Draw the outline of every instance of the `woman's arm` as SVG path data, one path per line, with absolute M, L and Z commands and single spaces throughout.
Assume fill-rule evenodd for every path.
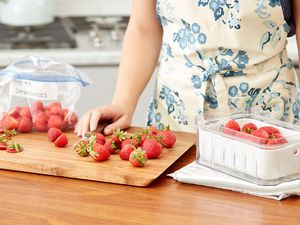
M 112 120 L 112 124 L 108 125 L 104 131 L 107 134 L 111 134 L 111 132 L 117 128 L 126 128 L 130 126 L 133 114 L 140 96 L 148 82 L 156 66 L 161 47 L 162 39 L 162 29 L 156 17 L 156 0 L 132 0 L 132 10 L 127 30 L 125 35 L 120 66 L 119 67 L 118 78 L 113 98 L 111 104 L 97 108 L 86 113 L 80 120 L 76 127 L 75 131 L 79 136 L 89 130 L 94 131 L 97 127 L 99 120 Z
M 128 28 L 124 40 L 124 44 L 117 83 L 115 92 L 112 103 L 115 104 L 121 104 L 125 105 L 133 110 L 135 109 L 138 99 L 150 78 L 156 66 L 161 46 L 162 36 L 162 29 L 156 17 L 156 13 L 155 8 L 156 0 L 134 0 L 132 3 L 132 13 L 130 19 Z
M 298 55 L 300 56 L 300 2 L 299 0 L 292 0 L 292 6 L 294 18 L 295 23 L 296 27 L 296 35 L 298 50 Z M 300 67 L 300 57 L 299 57 L 298 56 L 298 61 Z

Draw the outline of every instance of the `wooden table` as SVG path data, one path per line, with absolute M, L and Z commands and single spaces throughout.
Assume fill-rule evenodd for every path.
M 79 224 L 83 225 L 96 224 L 133 224 L 145 225 L 158 224 L 175 225 L 183 224 L 187 225 L 200 224 L 208 225 L 239 224 L 247 225 L 268 224 L 287 225 L 300 224 L 300 197 L 295 197 L 280 201 L 270 200 L 234 192 L 180 183 L 165 176 L 167 172 L 172 172 L 193 161 L 195 157 L 195 147 L 193 147 L 158 179 L 152 184 L 145 188 L 63 178 L 0 170 L 0 224 L 46 225 L 50 224 L 59 225 Z

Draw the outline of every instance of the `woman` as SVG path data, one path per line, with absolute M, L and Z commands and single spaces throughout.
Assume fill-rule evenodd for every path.
M 132 13 L 124 42 L 123 51 L 115 93 L 111 104 L 100 107 L 86 113 L 80 120 L 75 130 L 76 134 L 81 135 L 88 130 L 95 130 L 99 120 L 112 120 L 111 124 L 107 126 L 104 132 L 109 135 L 116 128 L 126 128 L 130 126 L 132 118 L 138 99 L 150 78 L 157 63 L 161 47 L 162 53 L 160 68 L 153 100 L 148 117 L 148 123 L 161 128 L 168 124 L 175 130 L 190 131 L 195 132 L 195 116 L 220 112 L 229 113 L 237 109 L 254 109 L 260 112 L 267 112 L 279 119 L 287 118 L 291 121 L 299 116 L 299 98 L 297 94 L 298 80 L 293 66 L 286 53 L 286 38 L 296 33 L 299 43 L 300 39 L 300 29 L 295 29 L 300 22 L 300 1 L 276 0 L 165 0 L 132 0 Z M 294 18 L 290 9 L 293 8 Z

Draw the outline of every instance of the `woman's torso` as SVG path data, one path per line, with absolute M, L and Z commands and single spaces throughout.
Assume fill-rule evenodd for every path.
M 289 11 L 284 10 L 280 0 L 191 0 L 187 1 L 179 0 L 157 0 L 157 13 L 163 27 L 163 35 L 162 56 L 155 94 L 148 117 L 148 124 L 154 124 L 159 127 L 169 124 L 177 130 L 194 131 L 195 127 L 194 121 L 196 115 L 202 115 L 206 113 L 225 112 L 235 109 L 256 108 L 262 111 L 270 112 L 280 119 L 282 116 L 295 117 L 300 110 L 294 111 L 297 79 L 291 63 L 287 56 L 286 51 L 287 36 L 292 34 L 294 29 L 293 25 L 289 20 Z

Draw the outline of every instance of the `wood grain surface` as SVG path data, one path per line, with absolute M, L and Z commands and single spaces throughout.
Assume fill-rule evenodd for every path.
M 24 146 L 24 151 L 16 154 L 11 154 L 4 151 L 0 151 L 0 169 L 12 170 L 26 172 L 44 174 L 48 175 L 66 177 L 122 184 L 138 186 L 147 186 L 158 177 L 182 155 L 195 143 L 195 136 L 185 133 L 176 133 L 177 139 L 176 145 L 171 149 L 165 149 L 158 159 L 148 160 L 144 168 L 135 168 L 127 161 L 121 160 L 118 154 L 111 155 L 110 159 L 104 162 L 96 162 L 90 157 L 81 157 L 74 151 L 72 146 L 79 138 L 71 132 L 67 132 L 67 136 L 69 140 L 69 145 L 64 148 L 56 148 L 53 143 L 49 142 L 46 133 L 17 134 L 12 140 Z M 133 132 L 138 128 L 132 128 L 128 130 L 129 134 Z
M 195 160 L 195 148 L 193 147 L 177 161 L 164 173 L 147 187 L 138 187 L 56 177 L 0 170 L 0 225 L 7 225 L 97 225 L 154 225 L 236 225 L 240 224 L 247 225 L 300 225 L 300 197 L 293 197 L 280 202 L 225 190 L 180 183 L 166 176 L 166 174 L 174 171 Z

